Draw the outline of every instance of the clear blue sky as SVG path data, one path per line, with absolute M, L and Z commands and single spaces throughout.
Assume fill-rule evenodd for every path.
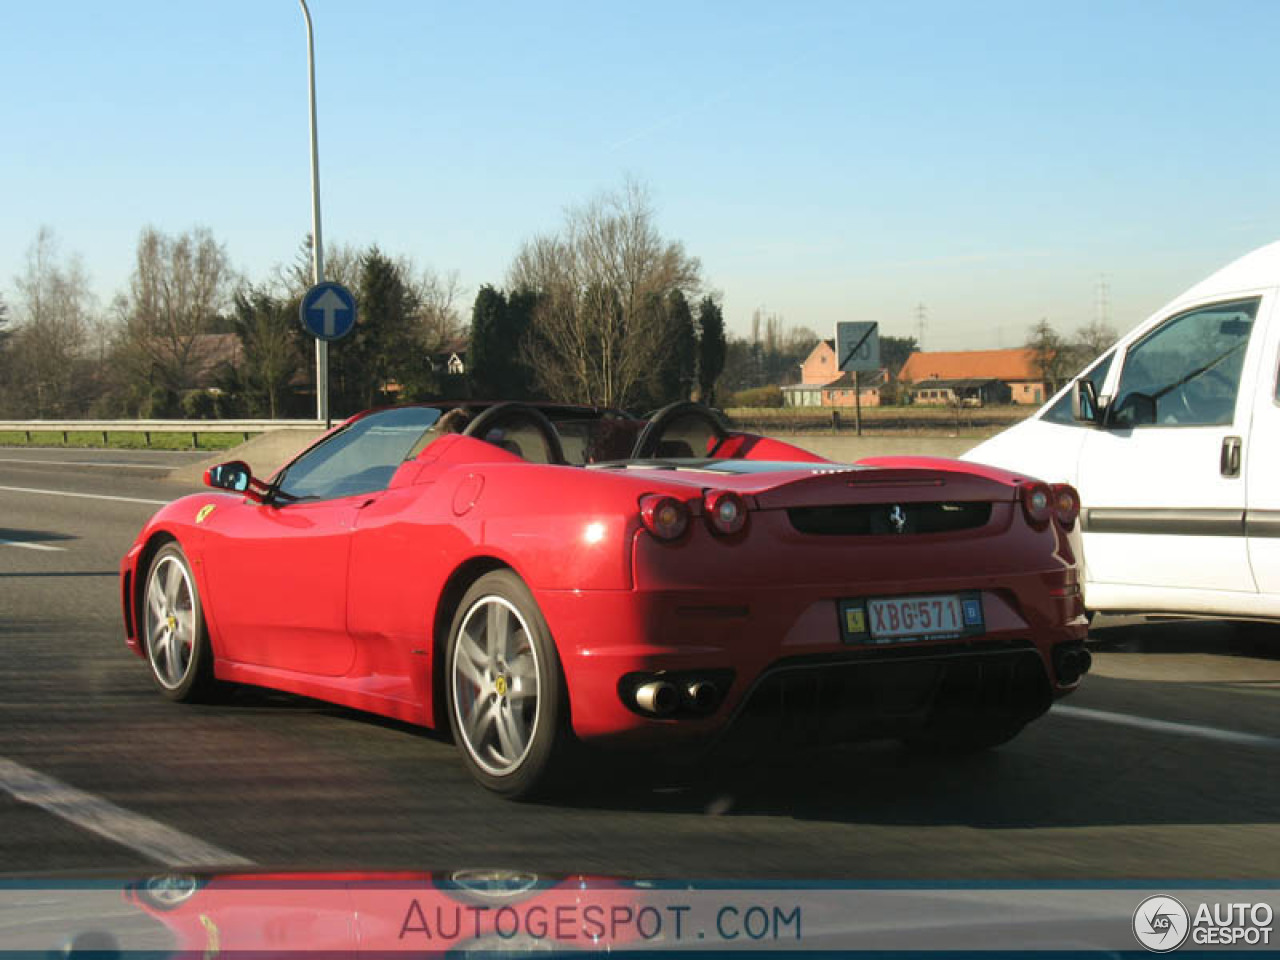
M 1123 330 L 1228 259 L 1280 236 L 1280 89 L 1275 77 L 1280 2 L 1165 3 L 619 2 L 465 3 L 315 0 L 324 232 L 331 241 L 378 244 L 442 271 L 458 270 L 468 300 L 482 282 L 500 283 L 521 240 L 557 225 L 564 209 L 633 175 L 651 187 L 662 231 L 701 258 L 709 287 L 722 291 L 730 328 L 743 333 L 756 306 L 828 335 L 835 320 L 878 320 L 885 334 L 911 334 L 917 302 L 927 305 L 926 348 L 1014 346 L 1041 316 L 1067 332 L 1093 319 L 1098 276 L 1108 277 L 1114 325 Z M 293 0 L 122 0 L 112 3 L 0 0 L 0 210 L 0 294 L 13 301 L 13 278 L 39 225 L 53 226 L 65 252 L 81 254 L 103 303 L 126 284 L 137 234 L 148 223 L 173 232 L 208 225 L 252 280 L 291 258 L 310 224 L 304 27 Z

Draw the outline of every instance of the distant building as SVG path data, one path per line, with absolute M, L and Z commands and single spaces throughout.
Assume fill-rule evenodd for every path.
M 801 364 L 801 385 L 819 385 L 828 383 L 838 378 L 841 373 L 836 358 L 834 340 L 826 339 L 818 342 L 807 357 Z
M 840 371 L 837 361 L 834 340 L 820 340 L 801 365 L 801 383 L 781 387 L 784 405 L 791 407 L 815 407 L 819 406 L 852 407 L 856 405 L 852 373 Z M 882 370 L 860 374 L 858 378 L 858 389 L 862 406 L 880 406 L 881 392 L 887 381 L 886 371 Z
M 970 383 L 961 389 L 984 396 L 991 395 L 978 385 L 995 379 L 1008 387 L 1009 399 L 982 401 L 1040 405 L 1048 396 L 1048 386 L 1037 364 L 1036 352 L 1028 347 L 999 350 L 939 352 L 914 352 L 899 372 L 899 382 L 909 384 L 912 395 L 922 402 L 952 402 L 923 396 L 923 392 L 954 389 L 943 384 Z
M 242 345 L 238 336 L 233 333 L 198 334 L 175 344 L 161 339 L 151 341 L 158 352 L 165 356 L 179 356 L 185 349 L 186 365 L 190 380 L 187 388 L 217 390 L 225 378 L 240 367 L 244 358 Z
M 463 375 L 466 371 L 466 362 L 469 345 L 468 338 L 455 338 L 442 345 L 441 349 L 431 354 L 429 358 L 433 371 L 453 375 Z
M 1012 394 L 1009 385 L 998 379 L 972 379 L 954 380 L 930 379 L 911 386 L 912 401 L 921 405 L 944 405 L 981 406 L 1010 403 Z

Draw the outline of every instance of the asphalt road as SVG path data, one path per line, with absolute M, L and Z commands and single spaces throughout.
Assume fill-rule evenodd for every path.
M 1280 860 L 1280 630 L 1246 633 L 1228 625 L 1100 621 L 1095 628 L 1097 671 L 1070 700 L 998 752 L 964 759 L 923 758 L 891 745 L 859 746 L 733 770 L 627 778 L 596 773 L 569 802 L 521 806 L 492 798 L 471 783 L 447 740 L 414 728 L 295 697 L 241 688 L 220 706 L 171 705 L 154 692 L 144 664 L 123 646 L 116 578 L 119 558 L 152 510 L 189 489 L 163 480 L 168 469 L 197 455 L 0 449 L 0 783 L 33 772 L 80 792 L 64 809 L 91 813 L 69 820 L 0 791 L 0 874 L 146 869 L 163 858 L 121 838 L 116 818 L 185 837 L 208 852 L 266 868 L 415 870 L 490 867 L 648 877 L 929 879 L 1275 878 Z M 84 827 L 97 815 L 100 833 Z

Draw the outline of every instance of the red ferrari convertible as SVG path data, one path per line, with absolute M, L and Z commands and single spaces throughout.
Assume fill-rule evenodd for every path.
M 894 737 L 933 748 L 976 749 L 1004 742 L 1076 685 L 1090 665 L 1077 568 L 1076 492 L 979 465 L 928 458 L 882 459 L 841 466 L 780 441 L 733 430 L 717 412 L 688 402 L 669 406 L 646 421 L 600 409 L 504 403 L 461 407 L 403 406 L 360 414 L 341 424 L 266 481 L 237 461 L 211 468 L 205 482 L 221 491 L 184 497 L 166 506 L 147 524 L 122 562 L 122 599 L 128 644 L 149 666 L 160 692 L 179 702 L 209 695 L 221 680 L 276 688 L 439 728 L 448 725 L 474 778 L 495 792 L 518 797 L 549 786 L 575 743 L 701 751 L 729 734 L 755 747 Z

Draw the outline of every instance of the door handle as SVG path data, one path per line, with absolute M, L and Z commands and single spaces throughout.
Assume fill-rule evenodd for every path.
M 1242 439 L 1237 436 L 1228 436 L 1223 439 L 1220 460 L 1220 474 L 1226 478 L 1235 478 L 1240 476 L 1242 451 Z

